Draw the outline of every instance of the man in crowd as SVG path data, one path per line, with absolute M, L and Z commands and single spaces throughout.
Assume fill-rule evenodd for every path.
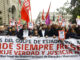
M 54 28 L 53 30 L 50 25 L 48 25 L 46 30 L 45 33 L 46 37 L 52 37 L 53 36 L 55 31 L 54 32 Z
M 27 36 L 28 37 L 29 36 L 29 32 L 27 28 L 27 25 L 23 25 L 23 26 L 22 30 L 21 28 L 17 35 L 18 38 L 22 40 L 25 40 Z
M 29 36 L 34 36 L 47 37 L 51 37 L 58 36 L 58 31 L 61 30 L 65 30 L 66 34 L 65 33 L 67 39 L 68 38 L 75 38 L 80 39 L 80 26 L 78 26 L 75 24 L 76 25 L 72 24 L 71 26 L 66 29 L 66 27 L 64 27 L 64 28 L 56 24 L 46 26 L 48 25 L 44 24 L 37 24 L 39 25 L 35 24 L 34 23 L 34 28 L 32 29 L 28 29 L 26 25 L 23 25 L 23 28 L 19 30 L 21 31 L 17 32 L 16 27 L 12 26 L 13 27 L 9 27 L 9 29 L 7 28 L 3 31 L 6 31 L 6 29 L 8 29 L 6 33 L 5 35 L 15 36 L 18 35 L 16 36 L 22 40 L 23 40 L 27 39 L 25 38 Z M 3 35 L 4 35 L 4 33 L 4 32 L 0 34 Z
M 17 31 L 15 27 L 13 26 L 9 28 L 8 27 L 8 31 L 6 35 L 15 36 L 16 36 L 18 32 Z
M 13 25 L 12 30 L 12 36 L 16 36 L 17 35 L 17 31 L 15 27 Z
M 46 25 L 44 24 L 43 23 L 42 28 L 43 29 L 39 30 L 39 33 L 40 37 L 45 37 L 46 35 Z

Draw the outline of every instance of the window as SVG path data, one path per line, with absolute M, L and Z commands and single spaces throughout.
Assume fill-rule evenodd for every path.
M 2 20 L 1 16 L 0 19 L 1 20 Z
M 2 25 L 2 17 L 0 17 L 0 25 Z
M 2 12 L 3 11 L 0 11 L 0 15 Z

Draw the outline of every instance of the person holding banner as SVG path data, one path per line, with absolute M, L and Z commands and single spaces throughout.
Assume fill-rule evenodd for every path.
M 10 35 L 11 37 L 12 33 L 12 29 L 10 28 L 9 28 L 7 33 L 6 34 L 6 35 Z
M 43 23 L 42 28 L 43 29 L 39 30 L 39 33 L 40 37 L 45 37 L 46 35 L 46 30 L 45 32 L 46 28 L 44 24 Z
M 69 29 L 69 30 L 66 35 L 66 38 L 73 38 L 80 39 L 80 35 L 79 37 L 78 35 L 74 29 L 73 28 Z
M 7 33 L 6 34 L 6 35 L 15 36 L 17 35 L 17 31 L 14 26 L 13 26 L 9 28 Z
M 13 36 L 17 35 L 17 31 L 13 25 L 12 30 L 12 36 Z
M 79 26 L 78 27 L 77 26 L 75 30 L 77 34 L 79 37 L 80 35 L 80 26 Z
M 54 28 L 53 30 L 50 25 L 48 25 L 46 31 L 45 29 L 45 33 L 46 37 L 52 37 L 53 36 L 55 31 L 54 32 Z
M 29 36 L 29 32 L 27 28 L 27 25 L 23 25 L 23 28 L 19 30 L 18 34 L 17 35 L 18 38 L 22 40 L 24 40 Z
M 54 31 L 53 35 L 58 36 L 58 30 L 60 30 L 60 27 L 59 26 L 55 24 L 55 25 L 52 26 L 52 28 Z

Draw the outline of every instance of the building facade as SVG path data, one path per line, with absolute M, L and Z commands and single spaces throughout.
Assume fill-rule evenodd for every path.
M 0 0 L 0 25 L 7 24 L 5 25 L 9 25 L 9 20 L 12 18 L 16 20 L 17 20 L 19 15 L 18 11 L 19 7 L 18 9 L 18 4 L 17 0 Z

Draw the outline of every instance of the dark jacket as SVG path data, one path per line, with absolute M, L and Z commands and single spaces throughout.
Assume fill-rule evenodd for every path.
M 19 31 L 17 35 L 18 38 L 20 39 L 24 39 L 23 36 L 23 29 L 19 30 Z
M 66 39 L 70 37 L 71 38 L 80 39 L 80 35 L 79 37 L 76 33 L 71 32 L 66 34 Z
M 33 30 L 29 30 L 29 34 L 27 35 L 31 36 L 29 35 L 33 36 L 33 32 L 34 34 Z
M 78 28 L 75 28 L 75 30 L 78 36 L 80 36 L 80 27 L 76 27 Z
M 15 36 L 17 35 L 17 31 L 10 31 L 12 32 L 8 31 L 6 35 Z
M 40 31 L 38 32 L 40 37 L 43 37 L 42 32 L 42 30 L 38 30 Z M 45 31 L 44 36 L 46 36 L 46 32 Z
M 17 31 L 12 31 L 11 34 L 13 36 L 17 35 Z
M 45 31 L 45 35 L 50 36 L 48 37 L 52 37 L 54 34 L 54 30 L 52 29 L 46 29 Z
M 17 35 L 18 38 L 20 39 L 24 39 L 23 35 L 23 31 L 25 30 L 22 29 L 20 30 L 19 31 Z M 28 36 L 32 35 L 33 33 L 33 31 L 28 30 Z

